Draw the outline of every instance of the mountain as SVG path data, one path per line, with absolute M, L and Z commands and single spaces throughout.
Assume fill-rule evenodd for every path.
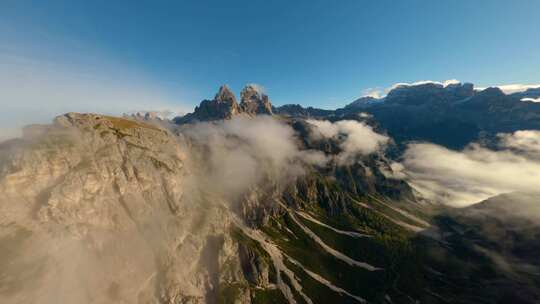
M 272 108 L 269 98 L 254 85 L 242 89 L 240 104 L 226 86 L 221 87 L 214 99 L 202 101 L 193 113 L 175 119 L 176 124 L 144 115 L 117 117 L 95 114 L 70 113 L 57 117 L 52 124 L 29 126 L 22 138 L 0 143 L 0 303 L 440 303 L 535 303 L 540 294 L 538 275 L 538 195 L 509 193 L 463 209 L 439 206 L 425 199 L 394 171 L 396 142 L 387 136 L 399 130 L 386 119 L 402 117 L 404 109 L 434 124 L 449 113 L 427 112 L 442 108 L 460 112 L 466 122 L 474 118 L 469 113 L 478 112 L 474 130 L 495 128 L 493 120 L 529 119 L 504 108 L 508 103 L 517 108 L 529 106 L 495 88 L 476 93 L 468 84 L 448 86 L 428 85 L 412 89 L 403 87 L 360 111 L 348 109 L 329 111 L 291 106 Z M 374 131 L 385 146 L 358 153 L 358 142 L 347 142 L 349 138 L 366 140 Z M 346 133 L 361 127 L 359 138 Z M 317 124 L 312 118 L 328 118 L 327 122 Z M 403 124 L 413 124 L 412 118 L 403 118 Z
M 310 109 L 285 107 L 277 112 L 281 114 L 294 116 L 300 113 L 314 117 L 333 120 L 349 118 L 361 114 L 370 114 L 388 133 L 398 144 L 403 145 L 411 141 L 428 141 L 455 149 L 461 149 L 469 143 L 487 137 L 492 137 L 501 132 L 509 133 L 524 129 L 540 130 L 540 103 L 528 101 L 524 98 L 539 98 L 538 89 L 529 89 L 523 93 L 506 94 L 497 88 L 488 88 L 477 92 L 471 83 L 458 83 L 446 85 L 434 83 L 423 83 L 416 85 L 399 85 L 388 92 L 386 97 L 378 99 L 371 97 L 364 97 L 354 101 L 343 108 L 332 111 L 323 111 L 315 109 Z
M 272 105 L 267 95 L 262 92 L 262 90 L 254 85 L 247 85 L 241 92 L 241 101 L 240 106 L 243 112 L 252 115 L 259 115 L 261 114 L 272 115 Z
M 310 118 L 308 117 L 317 118 L 325 118 L 333 115 L 334 111 L 321 109 L 310 107 L 305 108 L 298 104 L 289 104 L 274 108 L 274 113 L 291 117 L 297 117 Z
M 234 94 L 226 84 L 220 87 L 218 92 L 212 100 L 204 100 L 195 108 L 194 112 L 181 117 L 174 118 L 174 121 L 179 124 L 200 122 L 224 119 L 230 119 L 236 115 L 250 115 L 250 116 L 263 114 L 272 115 L 272 105 L 267 95 L 263 93 L 260 89 L 253 85 L 247 85 L 241 92 L 241 104 L 238 103 Z
M 235 204 L 215 195 L 212 188 L 196 189 L 202 184 L 191 185 L 192 170 L 206 165 L 188 157 L 190 144 L 180 141 L 171 131 L 135 120 L 92 114 L 70 113 L 57 118 L 53 125 L 33 127 L 23 139 L 5 143 L 1 147 L 2 163 L 0 179 L 0 198 L 2 234 L 0 240 L 3 250 L 2 302 L 53 301 L 59 297 L 66 301 L 79 303 L 126 302 L 200 303 L 207 302 L 273 303 L 288 300 L 313 302 L 320 297 L 348 302 L 362 299 L 351 292 L 375 300 L 394 293 L 391 284 L 397 277 L 385 282 L 384 277 L 393 275 L 381 267 L 390 261 L 399 261 L 409 254 L 396 234 L 405 236 L 426 223 L 397 213 L 388 221 L 377 208 L 393 208 L 369 198 L 368 194 L 387 193 L 393 197 L 412 198 L 411 189 L 400 181 L 387 180 L 379 170 L 383 158 L 375 155 L 351 167 L 327 167 L 321 171 L 313 167 L 287 184 L 279 184 L 272 175 L 265 178 L 265 185 L 249 190 Z M 353 247 L 348 248 L 350 257 L 334 249 L 350 242 L 356 246 L 367 246 L 375 251 L 354 252 Z M 365 284 L 374 286 L 369 292 L 364 292 Z M 345 286 L 349 291 L 341 291 L 334 284 Z M 299 128 L 299 123 L 289 122 Z M 322 278 L 323 273 L 330 281 Z
M 234 94 L 226 85 L 220 87 L 218 92 L 212 100 L 203 100 L 198 107 L 196 107 L 194 112 L 181 117 L 175 118 L 175 122 L 180 123 L 207 121 L 217 119 L 229 119 L 233 116 L 239 114 L 242 110 L 239 105 Z

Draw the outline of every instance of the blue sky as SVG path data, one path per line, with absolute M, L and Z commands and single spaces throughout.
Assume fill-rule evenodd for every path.
M 77 110 L 77 100 L 84 104 L 81 110 L 92 109 L 89 104 L 107 100 L 97 111 L 114 104 L 119 109 L 139 106 L 152 107 L 152 99 L 163 108 L 172 105 L 187 111 L 204 98 L 212 97 L 220 84 L 229 84 L 237 93 L 246 82 L 264 85 L 274 104 L 297 103 L 327 108 L 340 107 L 360 96 L 369 88 L 384 88 L 398 82 L 456 79 L 473 82 L 480 86 L 514 83 L 540 83 L 540 28 L 538 21 L 540 1 L 458 0 L 436 1 L 427 0 L 393 1 L 378 0 L 240 1 L 45 1 L 4 0 L 0 3 L 0 68 L 11 73 L 0 78 L 9 84 L 11 92 L 23 86 L 28 109 L 39 112 L 29 100 L 35 95 L 43 98 L 43 109 L 48 106 L 48 93 L 61 100 L 64 87 L 71 85 L 71 109 Z M 17 92 L 4 93 L 0 92 L 1 107 L 15 107 L 6 100 L 17 100 Z M 51 82 L 45 88 L 39 87 L 42 82 Z M 63 111 L 62 103 L 52 110 Z M 20 83 L 29 78 L 33 81 L 25 85 Z M 91 91 L 90 96 L 78 97 Z M 20 75 L 15 80 L 10 74 Z

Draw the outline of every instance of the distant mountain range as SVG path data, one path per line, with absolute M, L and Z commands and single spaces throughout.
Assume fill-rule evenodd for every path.
M 453 148 L 461 148 L 474 140 L 501 132 L 512 132 L 522 129 L 540 129 L 540 103 L 530 101 L 540 97 L 540 88 L 528 90 L 524 92 L 507 95 L 497 88 L 489 88 L 479 91 L 474 90 L 473 85 L 469 83 L 444 86 L 436 83 L 427 83 L 422 85 L 400 86 L 390 91 L 386 97 L 382 98 L 364 97 L 356 100 L 343 108 L 331 111 L 287 105 L 276 108 L 275 112 L 284 115 L 320 118 L 335 120 L 342 119 L 362 112 L 371 114 L 388 132 L 390 136 L 400 143 L 413 140 L 427 141 Z
M 258 93 L 248 86 L 242 91 L 242 101 L 239 106 L 233 94 L 226 86 L 222 87 L 214 99 L 203 101 L 194 113 L 174 119 L 178 123 L 193 121 L 206 121 L 214 119 L 229 118 L 236 114 L 245 113 L 250 115 L 259 114 L 275 114 L 295 117 L 337 120 L 352 118 L 360 113 L 370 114 L 388 133 L 391 137 L 399 143 L 410 141 L 427 141 L 453 148 L 461 148 L 472 141 L 487 138 L 499 132 L 512 132 L 522 129 L 540 129 L 540 102 L 533 102 L 540 97 L 540 88 L 533 88 L 519 93 L 505 94 L 499 88 L 493 87 L 477 91 L 471 83 L 457 83 L 446 85 L 435 83 L 425 83 L 417 85 L 402 85 L 390 90 L 385 98 L 362 97 L 342 108 L 334 110 L 327 110 L 290 104 L 277 107 L 272 106 L 267 96 Z

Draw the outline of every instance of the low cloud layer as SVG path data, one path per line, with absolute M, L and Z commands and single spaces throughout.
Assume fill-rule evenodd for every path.
M 465 206 L 473 204 L 499 194 L 518 191 L 532 193 L 539 191 L 540 179 L 540 131 L 519 131 L 512 134 L 499 134 L 499 149 L 493 150 L 483 147 L 478 144 L 471 144 L 462 151 L 453 151 L 437 145 L 425 143 L 410 144 L 405 153 L 403 162 L 399 165 L 393 166 L 400 175 L 405 178 L 421 193 L 429 199 L 456 206 Z
M 351 120 L 346 120 L 334 122 L 319 120 L 308 120 L 307 122 L 315 127 L 311 135 L 313 139 L 333 139 L 338 140 L 341 151 L 337 157 L 338 162 L 343 164 L 352 162 L 357 155 L 366 155 L 375 152 L 385 146 L 389 140 L 387 136 L 377 133 L 369 126 L 365 123 Z
M 269 116 L 259 116 L 252 118 L 238 116 L 230 120 L 211 123 L 201 123 L 194 125 L 187 125 L 181 130 L 182 134 L 200 147 L 193 152 L 207 160 L 205 169 L 198 171 L 203 172 L 201 177 L 196 183 L 209 186 L 220 195 L 230 195 L 234 196 L 242 194 L 268 177 L 277 178 L 271 182 L 279 182 L 303 173 L 303 163 L 324 165 L 326 158 L 322 152 L 309 150 L 300 150 L 293 130 L 289 125 Z

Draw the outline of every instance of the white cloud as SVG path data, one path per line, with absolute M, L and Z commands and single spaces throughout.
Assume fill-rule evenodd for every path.
M 540 156 L 540 131 L 534 130 L 522 130 L 514 132 L 513 134 L 508 134 L 506 133 L 497 135 L 501 141 L 501 146 L 511 148 L 527 153 L 531 157 Z
M 362 91 L 362 97 L 371 97 L 379 99 L 384 97 L 385 94 L 381 88 L 368 88 Z
M 536 98 L 525 98 L 521 99 L 521 101 L 530 102 L 540 102 L 540 97 Z
M 199 146 L 204 148 L 199 150 L 195 149 L 193 159 L 203 157 L 208 167 L 196 181 L 197 186 L 208 185 L 207 190 L 217 191 L 220 195 L 233 196 L 242 195 L 269 176 L 273 177 L 272 182 L 279 182 L 303 173 L 303 163 L 323 165 L 328 161 L 322 152 L 310 150 L 299 150 L 294 131 L 289 125 L 270 116 L 259 116 L 255 117 L 235 116 L 234 119 L 210 123 L 200 123 L 192 125 L 185 125 L 180 129 L 182 133 L 193 141 Z M 194 173 L 201 170 L 193 170 Z
M 314 139 L 332 138 L 338 140 L 341 151 L 337 158 L 338 162 L 343 163 L 351 163 L 357 155 L 367 155 L 380 149 L 388 143 L 389 139 L 388 137 L 375 132 L 371 127 L 364 123 L 351 120 L 346 120 L 338 121 L 333 123 L 325 120 L 307 120 L 307 122 L 316 127 L 312 130 L 311 137 Z
M 254 89 L 259 95 L 260 96 L 266 94 L 266 88 L 263 86 L 259 84 L 253 83 L 248 83 L 247 85 L 246 83 L 246 88 L 250 87 Z
M 125 112 L 143 110 L 184 112 L 185 108 L 175 100 L 152 86 L 149 82 L 130 77 L 128 72 L 105 67 L 75 67 L 64 66 L 27 58 L 0 54 L 0 121 L 0 131 L 9 130 L 10 136 L 17 133 L 16 129 L 31 123 L 42 123 L 49 122 L 53 117 L 68 112 L 94 112 L 120 115 Z
M 517 191 L 524 192 L 538 192 L 540 183 L 540 131 L 519 131 L 512 134 L 500 134 L 500 150 L 491 150 L 476 144 L 471 144 L 462 151 L 453 151 L 437 145 L 425 143 L 410 144 L 405 153 L 400 174 L 404 174 L 406 179 L 421 193 L 430 199 L 457 206 L 464 206 L 473 204 L 499 194 Z

